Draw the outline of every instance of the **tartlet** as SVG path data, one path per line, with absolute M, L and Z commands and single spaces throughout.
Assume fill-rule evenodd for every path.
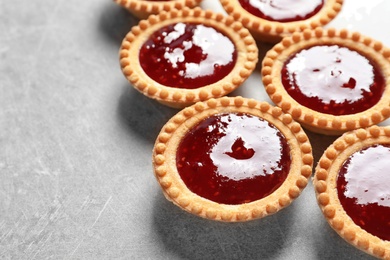
M 390 65 L 389 61 L 390 50 L 381 43 L 369 37 L 364 36 L 357 32 L 351 32 L 345 29 L 339 30 L 318 28 L 314 30 L 306 30 L 301 33 L 295 33 L 291 36 L 285 38 L 268 51 L 262 62 L 262 81 L 271 100 L 285 112 L 289 113 L 306 128 L 312 131 L 327 135 L 338 135 L 349 130 L 367 127 L 381 122 L 390 116 Z
M 287 206 L 300 195 L 301 191 L 305 188 L 312 173 L 312 165 L 313 161 L 312 150 L 309 140 L 299 123 L 295 122 L 289 114 L 284 114 L 280 108 L 274 107 L 265 102 L 259 102 L 252 99 L 224 97 L 197 103 L 184 109 L 171 118 L 162 129 L 157 138 L 153 151 L 153 162 L 154 172 L 166 198 L 182 209 L 195 215 L 208 219 L 226 222 L 240 222 L 261 218 L 274 213 Z
M 388 173 L 390 153 L 390 127 L 372 126 L 366 129 L 360 129 L 348 132 L 337 139 L 324 153 L 318 163 L 313 181 L 319 205 L 326 219 L 334 230 L 349 243 L 362 250 L 379 258 L 390 259 L 390 182 L 390 178 Z
M 266 1 L 252 0 L 252 4 L 250 0 L 220 0 L 223 7 L 228 14 L 232 16 L 250 30 L 255 39 L 262 42 L 270 42 L 275 43 L 281 40 L 283 37 L 288 36 L 295 32 L 299 32 L 308 29 L 312 29 L 327 25 L 341 11 L 343 0 L 318 0 L 318 4 L 316 1 L 292 1 L 288 4 L 284 1 Z
M 196 7 L 200 4 L 202 0 L 157 0 L 153 1 L 149 0 L 114 0 L 114 2 L 123 7 L 129 11 L 137 17 L 141 19 L 145 19 L 152 14 L 158 14 L 162 11 L 169 11 L 173 9 L 181 9 L 185 7 L 192 8 Z
M 258 58 L 258 51 L 255 41 L 247 29 L 231 17 L 198 8 L 192 9 L 185 8 L 181 10 L 175 10 L 168 12 L 162 12 L 158 15 L 152 15 L 146 20 L 140 21 L 139 25 L 132 28 L 123 41 L 120 50 L 120 62 L 124 75 L 133 86 L 143 94 L 164 104 L 173 107 L 180 108 L 212 98 L 217 98 L 228 94 L 242 84 L 250 75 L 256 66 Z

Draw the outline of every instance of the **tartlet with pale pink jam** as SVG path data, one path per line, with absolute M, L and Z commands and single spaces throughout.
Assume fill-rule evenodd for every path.
M 123 7 L 129 11 L 137 17 L 141 19 L 145 19 L 152 14 L 158 14 L 162 11 L 169 11 L 173 9 L 183 9 L 184 7 L 193 8 L 199 5 L 202 0 L 114 0 L 117 4 Z
M 301 33 L 295 33 L 290 37 L 285 38 L 268 52 L 262 62 L 262 79 L 267 92 L 273 102 L 285 112 L 289 113 L 306 128 L 312 131 L 328 135 L 338 135 L 350 130 L 367 127 L 382 122 L 390 116 L 390 65 L 389 61 L 390 50 L 381 43 L 369 37 L 364 36 L 357 32 L 350 32 L 344 29 L 340 30 L 318 28 L 314 30 L 307 30 Z
M 390 176 L 389 172 L 390 164 L 390 127 L 383 127 L 373 126 L 366 129 L 360 129 L 345 133 L 334 142 L 323 154 L 317 166 L 314 181 L 314 185 L 317 196 L 318 203 L 325 217 L 333 229 L 346 241 L 365 252 L 382 259 L 390 259 Z
M 142 20 L 139 25 L 132 28 L 123 41 L 120 50 L 120 62 L 124 75 L 135 88 L 147 96 L 169 106 L 181 108 L 197 102 L 226 95 L 241 85 L 250 75 L 256 66 L 258 58 L 258 50 L 256 44 L 249 31 L 231 17 L 198 8 L 192 9 L 186 8 L 182 10 L 175 10 L 150 16 L 147 20 Z
M 257 40 L 263 42 L 276 42 L 280 41 L 282 37 L 288 36 L 295 32 L 299 32 L 308 29 L 312 29 L 324 26 L 334 19 L 341 10 L 343 2 L 343 0 L 264 0 L 220 0 L 220 1 L 226 12 L 237 20 L 242 22 L 244 26 L 248 28 Z
M 153 164 L 155 175 L 161 187 L 166 198 L 184 210 L 193 214 L 208 219 L 227 222 L 239 222 L 261 218 L 274 213 L 291 204 L 294 199 L 298 197 L 307 184 L 312 172 L 313 159 L 311 146 L 308 138 L 299 123 L 295 122 L 289 114 L 284 114 L 280 108 L 274 107 L 265 102 L 259 102 L 252 99 L 224 97 L 197 103 L 184 109 L 171 118 L 162 129 L 156 140 L 153 152 Z

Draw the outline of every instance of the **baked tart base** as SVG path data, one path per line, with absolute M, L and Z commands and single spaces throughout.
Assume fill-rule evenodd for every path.
M 350 130 L 367 127 L 381 122 L 390 116 L 390 80 L 389 82 L 390 68 L 389 60 L 390 54 L 390 50 L 381 43 L 369 37 L 364 36 L 357 32 L 351 32 L 345 29 L 341 30 L 316 28 L 315 30 L 306 30 L 301 33 L 295 33 L 291 36 L 285 38 L 268 52 L 262 62 L 262 79 L 267 93 L 271 99 L 277 106 L 281 107 L 284 112 L 289 113 L 307 129 L 319 133 L 327 135 L 338 135 Z M 299 103 L 288 94 L 282 82 L 281 73 L 284 65 L 289 58 L 298 52 L 316 46 L 326 46 L 329 45 L 335 45 L 348 48 L 355 51 L 375 63 L 383 77 L 384 81 L 384 88 L 382 96 L 377 103 L 367 110 L 358 113 L 346 115 L 334 115 L 315 111 L 302 104 Z
M 352 154 L 370 146 L 379 144 L 390 145 L 390 127 L 384 127 L 372 126 L 366 129 L 360 129 L 348 132 L 337 139 L 323 154 L 316 168 L 313 180 L 318 203 L 326 219 L 332 228 L 345 240 L 354 246 L 367 253 L 379 258 L 386 259 L 390 259 L 390 241 L 382 239 L 366 231 L 356 224 L 344 209 L 340 201 L 338 194 L 336 181 L 340 170 L 343 164 Z
M 261 42 L 268 42 L 275 43 L 280 41 L 283 37 L 288 36 L 295 32 L 300 32 L 306 29 L 312 29 L 326 25 L 337 16 L 337 14 L 341 11 L 343 0 L 325 0 L 325 1 L 321 9 L 314 15 L 309 18 L 300 21 L 280 22 L 267 20 L 254 15 L 249 12 L 242 7 L 238 0 L 220 0 L 223 7 L 228 14 L 232 16 L 250 30 L 255 39 Z
M 123 7 L 129 11 L 138 18 L 143 19 L 147 18 L 150 14 L 158 14 L 162 11 L 169 11 L 173 9 L 183 9 L 184 7 L 193 8 L 199 5 L 202 0 L 182 0 L 160 1 L 138 0 L 114 0 L 117 4 Z
M 313 161 L 312 150 L 309 140 L 299 123 L 295 122 L 289 114 L 284 114 L 280 108 L 274 107 L 265 102 L 261 102 L 240 97 L 231 98 L 223 97 L 218 99 L 213 99 L 203 102 L 199 102 L 182 110 L 169 120 L 158 135 L 153 151 L 153 164 L 155 175 L 161 187 L 166 198 L 184 210 L 198 216 L 213 220 L 228 222 L 241 222 L 261 218 L 277 212 L 288 205 L 300 195 L 301 191 L 305 188 L 312 173 L 312 165 Z M 290 151 L 291 163 L 289 172 L 282 185 L 266 197 L 246 203 L 236 204 L 228 204 L 218 203 L 200 196 L 190 190 L 184 182 L 178 170 L 176 154 L 181 141 L 190 130 L 200 122 L 212 116 L 226 113 L 244 113 L 267 121 L 277 128 L 286 138 Z
M 217 98 L 226 95 L 234 90 L 242 84 L 250 75 L 255 68 L 258 58 L 258 50 L 255 41 L 247 29 L 243 27 L 241 23 L 237 22 L 231 17 L 209 11 L 205 11 L 199 8 L 191 9 L 185 8 L 181 10 L 173 10 L 170 12 L 162 12 L 158 15 L 152 15 L 146 20 L 142 20 L 139 25 L 132 28 L 123 41 L 120 50 L 120 62 L 123 73 L 130 83 L 139 91 L 145 95 L 166 105 L 173 107 L 180 108 L 202 101 L 212 98 Z M 229 38 L 234 45 L 237 56 L 235 64 L 230 73 L 223 78 L 213 83 L 193 89 L 171 87 L 158 83 L 146 74 L 140 64 L 139 55 L 141 47 L 150 36 L 156 31 L 164 27 L 176 23 L 190 23 L 199 24 L 213 28 L 222 33 Z

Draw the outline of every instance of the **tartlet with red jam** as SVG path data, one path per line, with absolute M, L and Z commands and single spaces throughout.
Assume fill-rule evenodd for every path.
M 124 74 L 130 83 L 138 90 L 147 96 L 169 106 L 181 108 L 201 101 L 226 95 L 242 84 L 249 76 L 255 68 L 258 58 L 258 51 L 255 41 L 247 30 L 239 22 L 235 22 L 233 18 L 209 11 L 204 11 L 199 8 L 191 9 L 186 8 L 182 10 L 175 10 L 150 16 L 147 20 L 143 20 L 128 33 L 122 43 L 120 51 L 120 63 Z
M 314 30 L 307 30 L 301 33 L 295 33 L 290 37 L 285 38 L 268 51 L 262 63 L 262 79 L 267 92 L 273 102 L 285 112 L 289 113 L 306 128 L 312 131 L 328 135 L 337 135 L 350 130 L 367 127 L 381 122 L 390 116 L 390 65 L 389 61 L 390 50 L 374 39 L 364 36 L 357 32 L 351 32 L 344 30 L 326 29 L 318 28 Z
M 306 29 L 312 29 L 326 25 L 339 13 L 342 7 L 343 0 L 219 0 L 227 13 L 243 23 L 243 25 L 249 29 L 254 37 L 259 41 L 266 42 L 278 42 L 281 38 Z
M 204 218 L 227 222 L 238 222 L 261 218 L 274 213 L 287 206 L 298 196 L 305 187 L 312 173 L 312 165 L 313 161 L 312 150 L 309 140 L 299 123 L 295 122 L 289 114 L 284 114 L 280 108 L 274 107 L 265 102 L 259 102 L 251 99 L 224 97 L 197 103 L 184 109 L 171 118 L 162 129 L 156 140 L 153 152 L 153 160 L 154 172 L 166 198 L 184 210 Z
M 123 7 L 129 11 L 137 17 L 141 19 L 145 19 L 152 14 L 158 14 L 162 11 L 169 11 L 173 9 L 183 9 L 184 7 L 193 8 L 199 5 L 202 0 L 114 0 L 117 4 Z
M 365 129 L 360 129 L 345 133 L 334 142 L 323 154 L 316 169 L 314 184 L 319 205 L 325 217 L 334 230 L 349 243 L 370 254 L 383 259 L 390 259 L 390 176 L 389 172 L 390 162 L 390 127 L 384 127 L 372 126 Z

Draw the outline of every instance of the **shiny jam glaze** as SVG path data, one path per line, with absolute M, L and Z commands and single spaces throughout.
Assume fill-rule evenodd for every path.
M 213 28 L 199 24 L 187 23 L 178 23 L 166 26 L 155 32 L 151 36 L 141 47 L 139 57 L 141 66 L 148 76 L 157 82 L 166 86 L 180 88 L 193 89 L 214 83 L 220 80 L 231 72 L 236 62 L 237 54 L 235 47 L 231 40 L 227 37 Z
M 335 45 L 324 45 L 322 46 L 315 46 L 301 51 L 292 56 L 284 65 L 282 69 L 282 84 L 291 97 L 301 104 L 316 111 L 328 114 L 337 115 L 344 115 L 353 114 L 364 111 L 375 105 L 381 99 L 385 86 L 384 78 L 375 64 L 357 52 L 348 48 Z
M 261 118 L 242 113 L 231 113 L 227 114 L 214 115 L 202 121 L 188 132 L 179 145 L 176 156 L 177 169 L 182 179 L 189 189 L 200 196 L 219 203 L 228 204 L 239 204 L 251 202 L 262 198 L 270 194 L 282 185 L 289 172 L 291 163 L 290 150 L 286 139 L 277 128 Z
M 338 197 L 345 211 L 358 226 L 370 233 L 382 239 L 390 241 L 390 176 L 389 172 L 390 164 L 390 145 L 374 145 L 352 154 L 344 163 L 340 170 L 337 182 Z
M 270 21 L 287 22 L 299 21 L 307 19 L 319 12 L 323 5 L 324 1 L 322 0 L 239 0 L 240 5 L 246 10 L 252 14 L 256 16 Z

